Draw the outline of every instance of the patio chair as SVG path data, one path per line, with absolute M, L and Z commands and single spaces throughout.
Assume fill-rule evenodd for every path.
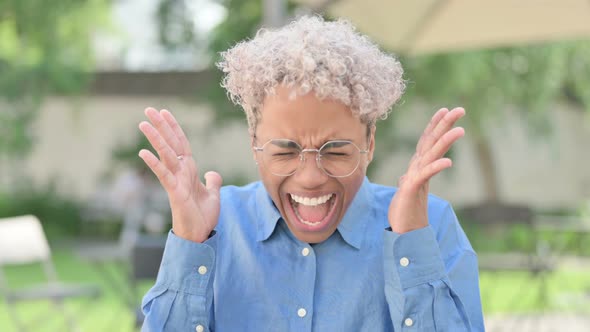
M 64 302 L 69 299 L 79 298 L 96 299 L 100 294 L 100 288 L 96 286 L 59 282 L 57 274 L 52 259 L 52 254 L 40 221 L 34 215 L 26 215 L 16 217 L 0 218 L 0 296 L 4 299 L 9 315 L 15 324 L 18 331 L 24 331 L 27 326 L 17 313 L 17 303 L 29 303 L 35 301 L 50 301 L 54 304 L 51 308 L 61 312 L 69 330 L 77 330 L 77 324 L 74 315 L 66 310 Z M 41 265 L 45 280 L 26 287 L 12 288 L 8 283 L 4 270 L 7 266 L 34 265 Z

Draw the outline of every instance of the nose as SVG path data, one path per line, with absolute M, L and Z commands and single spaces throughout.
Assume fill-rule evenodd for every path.
M 298 169 L 293 176 L 298 183 L 304 188 L 309 189 L 317 188 L 326 182 L 330 178 L 321 168 L 319 164 L 318 155 L 319 157 L 317 150 L 308 150 L 302 152 L 302 159 Z

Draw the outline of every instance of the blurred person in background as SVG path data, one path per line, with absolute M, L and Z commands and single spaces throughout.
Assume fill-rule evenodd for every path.
M 159 155 L 143 149 L 138 154 L 155 174 L 168 195 L 173 219 L 157 281 L 143 298 L 144 331 L 400 331 L 405 328 L 420 331 L 484 331 L 478 280 L 477 258 L 449 203 L 428 193 L 430 179 L 453 164 L 444 154 L 465 132 L 454 124 L 466 113 L 462 108 L 439 109 L 426 127 L 405 174 L 399 179 L 397 188 L 373 184 L 366 177 L 367 167 L 374 157 L 376 121 L 385 117 L 404 92 L 403 70 L 398 60 L 382 51 L 346 21 L 328 22 L 319 17 L 303 17 L 288 25 L 274 31 L 261 30 L 253 39 L 239 43 L 224 53 L 218 66 L 225 74 L 222 84 L 233 101 L 246 112 L 253 155 L 261 180 L 243 187 L 222 186 L 222 178 L 217 172 L 206 172 L 201 183 L 199 168 L 187 139 L 173 115 L 167 110 L 146 109 L 147 120 L 138 125 Z

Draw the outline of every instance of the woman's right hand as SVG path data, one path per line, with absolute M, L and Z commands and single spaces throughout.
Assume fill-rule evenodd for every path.
M 140 150 L 139 155 L 156 176 L 168 195 L 172 216 L 172 228 L 176 236 L 189 240 L 202 243 L 206 240 L 217 224 L 220 211 L 220 189 L 222 182 L 221 176 L 215 172 L 206 172 L 205 177 L 205 185 L 201 182 L 197 165 L 193 157 L 189 142 L 179 124 L 170 112 L 166 110 L 158 111 L 153 108 L 146 108 L 145 114 L 149 120 L 140 122 L 139 127 L 159 156 L 159 160 L 151 151 L 144 149 Z

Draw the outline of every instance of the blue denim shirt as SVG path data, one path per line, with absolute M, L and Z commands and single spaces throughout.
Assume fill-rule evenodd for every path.
M 312 245 L 299 241 L 290 232 L 261 182 L 257 182 L 244 187 L 224 186 L 221 192 L 221 212 L 215 234 L 202 244 L 181 239 L 170 232 L 156 283 L 143 298 L 144 323 L 142 331 L 451 331 L 484 331 L 483 318 L 479 292 L 477 258 L 450 205 L 436 196 L 429 195 L 429 226 L 401 235 L 388 230 L 387 212 L 395 188 L 372 184 L 366 178 L 335 233 L 324 242 Z

